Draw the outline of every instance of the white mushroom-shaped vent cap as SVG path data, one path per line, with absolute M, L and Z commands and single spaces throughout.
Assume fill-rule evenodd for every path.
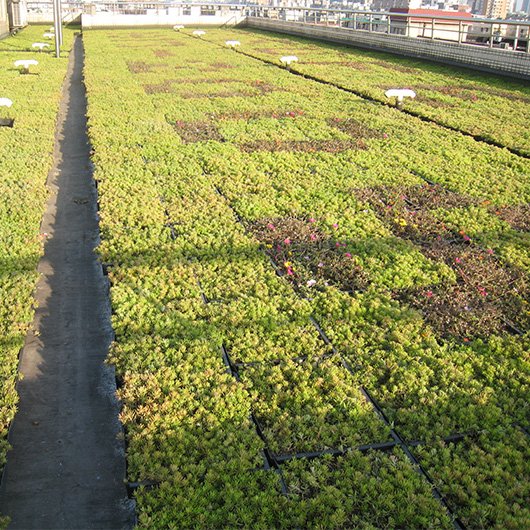
M 389 98 L 394 96 L 397 97 L 398 101 L 403 101 L 404 96 L 405 97 L 409 97 L 413 98 L 417 95 L 416 94 L 413 90 L 407 89 L 390 89 L 385 92 L 385 96 Z
M 13 102 L 11 100 L 7 98 L 0 98 L 0 106 L 12 107 L 11 106 Z
M 290 62 L 294 62 L 298 61 L 298 57 L 291 55 L 293 56 L 287 56 L 281 57 L 280 61 L 289 65 L 292 63 Z
M 38 48 L 42 50 L 44 47 L 48 47 L 51 45 L 48 43 L 33 43 L 32 46 L 34 48 Z
M 35 66 L 39 64 L 38 61 L 31 59 L 25 59 L 21 60 L 18 60 L 14 62 L 14 66 L 18 67 L 21 66 L 22 66 L 27 69 L 30 65 L 35 65 Z
M 175 25 L 174 24 L 173 29 L 177 30 L 184 29 L 184 25 Z
M 237 46 L 241 45 L 240 41 L 234 40 L 228 40 L 224 43 L 228 46 L 234 47 Z
M 193 30 L 193 35 L 200 36 L 205 34 L 205 31 L 199 30 L 195 30 L 194 32 Z
M 50 39 L 55 37 L 55 34 L 51 32 L 46 32 L 48 33 L 44 33 L 43 36 L 47 38 L 51 38 Z

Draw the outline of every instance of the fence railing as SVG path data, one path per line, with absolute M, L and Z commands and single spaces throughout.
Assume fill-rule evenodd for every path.
M 358 11 L 341 9 L 290 7 L 279 7 L 258 5 L 197 2 L 176 2 L 160 1 L 146 2 L 121 0 L 104 2 L 99 0 L 94 2 L 62 2 L 63 10 L 90 13 L 104 12 L 118 14 L 146 14 L 167 15 L 169 25 L 171 17 L 188 15 L 192 12 L 206 20 L 213 15 L 230 12 L 234 19 L 240 19 L 248 16 L 267 19 L 337 27 L 380 34 L 399 35 L 424 39 L 439 40 L 530 53 L 530 22 L 512 20 L 484 19 L 472 17 L 468 14 L 451 13 L 442 11 L 436 15 L 393 12 Z M 45 12 L 52 9 L 52 1 L 27 1 L 28 12 Z
M 530 22 L 520 21 L 476 18 L 466 14 L 452 16 L 447 12 L 433 15 L 425 14 L 411 14 L 399 12 L 379 12 L 316 8 L 255 6 L 248 6 L 248 16 L 255 17 L 328 26 L 333 26 L 355 30 L 383 34 L 401 35 L 411 37 L 485 46 L 492 48 L 501 48 L 529 53 L 529 44 Z

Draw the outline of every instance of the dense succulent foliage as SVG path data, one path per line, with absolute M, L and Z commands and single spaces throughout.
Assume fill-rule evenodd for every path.
M 136 490 L 140 527 L 366 528 L 451 528 L 453 516 L 473 529 L 483 523 L 528 527 L 528 492 L 520 482 L 528 473 L 529 378 L 528 243 L 529 161 L 520 156 L 337 88 L 339 84 L 376 99 L 374 77 L 390 68 L 432 87 L 451 85 L 442 68 L 372 56 L 363 52 L 247 30 L 208 30 L 201 40 L 187 31 L 121 31 L 85 33 L 89 121 L 98 184 L 103 240 L 99 250 L 110 278 L 116 337 L 110 356 L 121 379 L 122 419 L 126 433 L 129 481 L 150 484 Z M 292 51 L 302 58 L 292 69 L 330 82 L 321 84 L 281 68 L 278 57 Z M 475 113 L 454 111 L 452 125 L 477 135 Z M 514 109 L 514 120 L 494 130 L 522 151 L 511 128 L 525 116 Z M 414 112 L 428 112 L 431 92 L 421 88 Z M 505 82 L 506 99 L 519 101 L 524 88 Z M 226 48 L 223 42 L 232 34 L 242 41 L 241 53 Z M 464 72 L 461 84 L 497 87 Z M 490 458 L 503 458 L 514 464 L 490 470 Z M 492 491 L 478 483 L 487 475 L 497 483 Z M 466 105 L 481 105 L 479 97 L 460 99 Z M 504 473 L 510 476 L 510 488 L 503 492 Z M 484 104 L 479 112 L 496 119 Z M 431 494 L 435 485 L 443 501 Z
M 338 88 L 339 84 L 375 99 L 376 71 L 411 75 L 432 88 L 451 85 L 442 68 L 370 55 L 363 52 L 245 30 L 209 30 L 201 40 L 187 31 L 139 30 L 85 31 L 85 74 L 89 104 L 89 128 L 99 196 L 102 242 L 98 250 L 110 280 L 115 334 L 109 359 L 116 367 L 127 447 L 128 481 L 144 485 L 135 490 L 141 528 L 452 528 L 454 516 L 469 528 L 530 526 L 528 480 L 529 379 L 528 307 L 530 160 L 513 153 Z M 524 152 L 510 126 L 520 127 L 524 111 L 501 123 L 482 105 L 483 121 L 495 119 L 496 142 Z M 476 114 L 452 109 L 450 126 L 478 135 Z M 294 52 L 302 58 L 292 69 L 329 82 L 321 84 L 280 68 L 279 56 Z M 439 96 L 417 86 L 419 97 L 409 110 L 426 114 Z M 517 103 L 526 93 L 519 84 L 506 83 L 494 97 Z M 481 84 L 493 94 L 503 83 L 461 73 L 461 85 Z M 234 35 L 253 58 L 227 48 L 223 42 Z M 30 260 L 32 280 L 39 247 Z M 7 265 L 5 279 L 21 269 Z M 479 95 L 461 104 L 481 105 Z

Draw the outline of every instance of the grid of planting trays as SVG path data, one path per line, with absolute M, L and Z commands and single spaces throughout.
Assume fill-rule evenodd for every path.
M 241 52 L 276 63 L 287 46 L 294 50 L 298 61 L 290 65 L 293 72 L 336 85 L 368 98 L 388 104 L 395 104 L 395 100 L 389 100 L 385 95 L 386 90 L 396 88 L 408 88 L 417 92 L 415 100 L 405 99 L 403 105 L 405 111 L 525 155 L 530 155 L 529 111 L 530 89 L 527 83 L 486 74 L 408 58 L 402 58 L 389 54 L 360 50 L 298 38 L 277 35 L 271 39 L 271 33 L 243 30 L 232 33 L 244 43 Z
M 4 465 L 8 446 L 6 438 L 10 423 L 15 413 L 18 397 L 15 389 L 17 378 L 18 356 L 33 316 L 33 301 L 31 297 L 37 280 L 37 267 L 47 235 L 40 232 L 40 225 L 47 197 L 46 180 L 53 161 L 52 155 L 58 106 L 61 95 L 61 85 L 67 70 L 67 59 L 55 59 L 50 53 L 37 51 L 31 44 L 42 41 L 43 27 L 33 27 L 0 41 L 0 69 L 1 73 L 0 100 L 10 100 L 0 106 L 0 340 L 0 470 Z M 26 59 L 37 60 L 38 65 L 30 65 L 28 74 L 24 73 L 24 68 L 15 66 L 13 62 Z M 66 29 L 64 33 L 64 50 L 66 54 L 71 45 L 73 32 Z
M 530 481 L 529 252 L 530 161 L 524 157 L 329 84 L 305 78 L 281 66 L 279 57 L 318 49 L 319 62 L 329 65 L 346 53 L 351 64 L 378 62 L 365 53 L 256 32 L 208 29 L 202 38 L 187 29 L 90 31 L 84 33 L 90 133 L 100 206 L 102 241 L 99 252 L 110 281 L 115 335 L 109 361 L 116 365 L 127 448 L 128 482 L 137 503 L 140 528 L 469 528 L 530 528 Z M 433 68 L 413 62 L 410 67 L 429 82 Z M 514 141 L 508 121 L 496 121 L 496 132 Z M 246 48 L 260 44 L 265 60 L 245 55 Z M 504 90 L 516 99 L 524 89 L 507 81 Z M 358 80 L 356 69 L 340 70 L 353 86 Z M 224 41 L 235 38 L 242 42 L 237 51 L 227 47 Z M 375 88 L 367 76 L 356 92 Z M 437 68 L 437 83 L 451 83 Z M 462 74 L 463 82 L 478 83 L 475 76 Z

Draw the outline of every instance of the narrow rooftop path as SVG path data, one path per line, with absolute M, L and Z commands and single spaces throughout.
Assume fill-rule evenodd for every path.
M 107 283 L 94 251 L 99 239 L 96 190 L 93 183 L 86 126 L 86 96 L 83 81 L 83 39 L 78 36 L 72 49 L 58 117 L 54 167 L 47 178 L 51 193 L 40 231 L 47 234 L 43 257 L 39 265 L 40 278 L 35 295 L 38 305 L 33 324 L 21 356 L 20 367 L 23 377 L 18 386 L 20 402 L 9 436 L 12 447 L 4 472 L 0 497 L 0 514 L 11 518 L 10 529 L 125 529 L 134 526 L 134 505 L 127 498 L 125 484 L 125 460 L 123 442 L 118 439 L 120 429 L 113 371 L 104 364 L 112 336 Z

